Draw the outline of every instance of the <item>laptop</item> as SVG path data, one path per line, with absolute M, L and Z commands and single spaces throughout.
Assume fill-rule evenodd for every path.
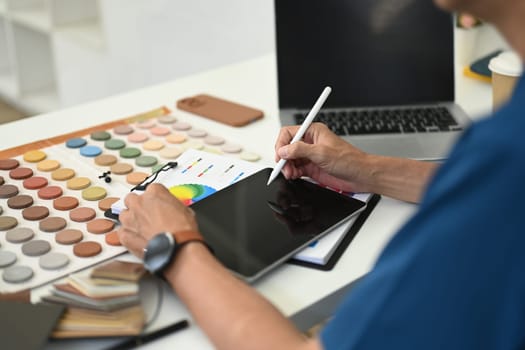
M 468 115 L 454 102 L 454 36 L 452 15 L 437 8 L 431 0 L 275 0 L 276 40 L 279 106 L 282 125 L 300 124 L 324 87 L 331 86 L 333 91 L 315 120 L 323 122 L 344 139 L 368 153 L 424 160 L 440 160 L 446 158 L 453 143 L 469 123 Z

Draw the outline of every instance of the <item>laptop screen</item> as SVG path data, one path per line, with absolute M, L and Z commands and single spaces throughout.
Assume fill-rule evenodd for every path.
M 437 8 L 431 0 L 275 0 L 279 101 L 280 108 L 309 108 L 324 86 L 332 86 L 333 92 L 324 107 L 347 107 L 401 105 L 436 102 L 448 102 L 454 100 L 453 27 L 451 15 Z

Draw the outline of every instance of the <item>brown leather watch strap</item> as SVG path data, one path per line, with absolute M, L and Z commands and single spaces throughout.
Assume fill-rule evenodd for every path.
M 177 244 L 180 245 L 190 241 L 200 241 L 205 242 L 204 238 L 199 232 L 190 230 L 188 230 L 184 231 L 172 232 L 173 237 L 174 237 Z

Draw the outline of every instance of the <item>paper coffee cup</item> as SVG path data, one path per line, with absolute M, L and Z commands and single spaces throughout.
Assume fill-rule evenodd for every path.
M 522 72 L 522 64 L 520 57 L 514 52 L 507 51 L 490 60 L 489 68 L 492 72 L 493 103 L 493 109 L 495 110 L 508 101 L 512 94 L 516 83 Z

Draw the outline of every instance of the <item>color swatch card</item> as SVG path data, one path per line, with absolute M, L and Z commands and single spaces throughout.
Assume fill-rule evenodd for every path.
M 147 183 L 151 181 L 162 184 L 176 197 L 186 205 L 188 206 L 240 180 L 249 176 L 262 169 L 261 164 L 256 164 L 239 159 L 235 159 L 192 149 L 188 149 L 177 160 L 177 165 L 173 168 L 166 171 L 159 171 L 156 175 L 154 174 L 144 181 Z M 118 215 L 125 207 L 123 199 L 122 199 L 112 205 L 112 213 Z M 136 194 L 142 191 L 135 190 Z

